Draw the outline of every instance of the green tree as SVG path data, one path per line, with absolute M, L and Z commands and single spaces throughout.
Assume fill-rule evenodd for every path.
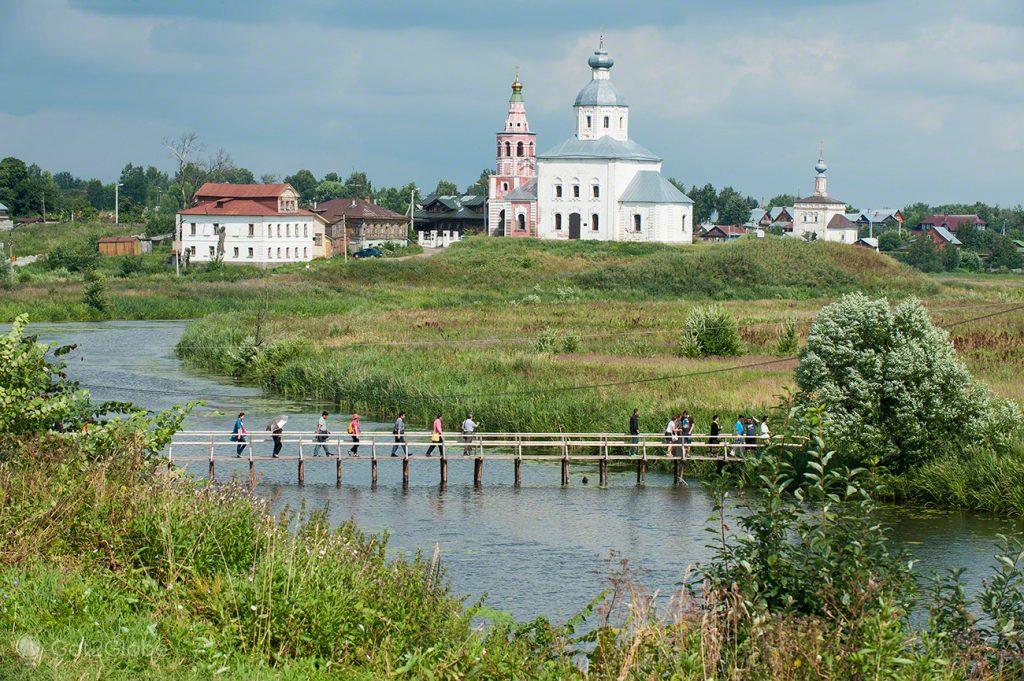
M 767 208 L 778 207 L 790 207 L 794 205 L 798 197 L 788 194 L 780 194 L 771 198 L 767 204 Z
M 679 343 L 678 351 L 680 355 L 688 357 L 729 356 L 739 355 L 741 348 L 741 342 L 737 322 L 729 312 L 719 305 L 696 307 L 690 310 L 684 323 L 684 331 Z
M 90 269 L 86 271 L 84 279 L 85 283 L 85 287 L 83 301 L 86 305 L 98 313 L 105 313 L 107 306 L 105 297 L 106 287 L 105 276 L 94 269 Z
M 900 248 L 905 242 L 905 238 L 901 236 L 897 230 L 889 230 L 882 233 L 878 236 L 880 250 L 884 252 L 894 251 Z
M 314 199 L 318 202 L 323 202 L 338 198 L 346 197 L 346 189 L 344 184 L 337 181 L 323 180 L 318 184 L 314 193 Z
M 439 195 L 457 195 L 459 194 L 457 186 L 454 182 L 442 179 L 438 181 L 433 193 Z
M 484 169 L 475 183 L 468 186 L 465 193 L 470 195 L 487 197 L 489 193 L 489 179 L 493 172 L 491 169 Z
M 852 465 L 883 464 L 898 472 L 942 454 L 956 455 L 967 448 L 981 446 L 993 425 L 990 398 L 986 390 L 974 380 L 957 355 L 947 333 L 933 325 L 922 303 L 913 299 L 890 309 L 886 300 L 871 300 L 858 292 L 822 309 L 810 330 L 794 376 L 803 402 L 821 407 L 826 415 L 825 436 Z
M 943 270 L 948 271 L 953 271 L 957 269 L 961 262 L 961 252 L 957 247 L 950 245 L 941 250 L 941 265 Z
M 300 195 L 302 201 L 307 202 L 313 199 L 318 183 L 311 171 L 303 169 L 290 176 L 285 177 L 283 182 L 291 185 Z
M 929 234 L 922 234 L 915 237 L 909 248 L 903 256 L 903 261 L 924 272 L 938 272 L 941 268 L 941 263 L 939 251 L 932 238 Z
M 144 170 L 142 166 L 135 166 L 131 163 L 127 163 L 123 168 L 120 175 L 119 182 L 123 185 L 120 189 L 120 197 L 129 199 L 140 205 L 145 205 L 148 192 L 147 182 Z
M 345 190 L 344 198 L 365 198 L 373 196 L 373 190 L 372 185 L 365 172 L 358 171 L 350 173 L 344 182 Z
M 976 253 L 972 251 L 964 251 L 961 255 L 960 264 L 960 268 L 969 272 L 978 272 L 982 270 L 984 266 L 981 257 Z
M 1001 235 L 994 235 L 991 246 L 991 253 L 989 261 L 989 265 L 993 267 L 999 267 L 1011 269 L 1016 269 L 1024 267 L 1024 258 L 1018 250 L 1012 240 Z
M 748 199 L 736 194 L 727 197 L 726 201 L 719 209 L 719 223 L 727 225 L 746 223 L 749 219 L 752 208 Z
M 706 222 L 710 219 L 711 215 L 714 210 L 718 195 L 713 185 L 709 183 L 700 188 L 693 186 L 688 194 L 690 198 L 694 201 L 694 223 L 699 225 Z

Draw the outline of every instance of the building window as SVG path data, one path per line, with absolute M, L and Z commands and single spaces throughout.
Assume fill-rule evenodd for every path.
M 620 116 L 619 121 L 619 128 L 623 128 L 624 126 L 624 117 Z
M 521 213 L 517 217 L 518 227 L 518 231 L 525 231 L 526 227 L 525 215 Z
M 560 199 L 563 195 L 563 189 L 561 184 L 557 184 L 555 187 L 555 197 Z
M 213 246 L 209 246 L 209 255 L 211 258 L 215 256 L 215 247 Z
M 606 130 L 610 128 L 610 117 L 606 115 L 603 119 L 603 126 Z
M 562 216 L 560 213 L 556 213 L 555 216 L 555 229 L 557 230 L 561 230 L 562 228 Z
M 250 237 L 254 237 L 255 235 L 255 227 L 253 223 L 249 223 L 248 228 L 248 236 Z
M 593 198 L 599 198 L 600 196 L 600 192 L 599 185 L 595 184 L 592 187 L 592 194 Z
M 308 225 L 303 224 L 303 237 L 308 238 Z
M 684 233 L 686 232 L 687 228 L 686 215 L 684 214 L 681 221 L 682 225 L 682 229 Z
M 271 225 L 268 225 L 267 232 L 267 237 L 269 238 L 273 236 L 273 229 Z
M 506 141 L 505 144 L 505 156 L 507 157 L 511 157 L 511 146 L 510 142 Z
M 634 214 L 633 217 L 634 231 L 639 233 L 642 229 L 642 216 L 639 214 Z
M 196 227 L 196 223 L 191 223 L 190 226 L 190 234 L 191 236 L 195 236 L 197 232 Z
M 279 247 L 278 246 L 276 252 L 277 258 L 280 258 L 281 256 L 281 248 Z
M 190 255 L 194 257 L 195 255 L 196 257 L 196 246 L 192 245 L 194 246 L 190 246 L 189 251 L 190 249 Z
M 250 246 L 247 250 L 247 257 L 251 259 L 252 258 L 254 257 L 254 249 Z
M 522 141 L 521 141 L 517 143 L 516 153 L 517 157 L 522 157 L 524 154 L 524 145 Z
M 219 223 L 213 223 L 213 231 L 214 235 L 216 235 L 218 231 L 220 226 Z
M 590 115 L 586 115 L 586 128 L 589 128 L 588 129 L 592 127 L 592 119 Z
M 281 237 L 281 226 L 282 225 L 278 224 L 276 226 L 276 233 L 277 237 Z
M 308 247 L 303 247 L 303 258 L 308 258 Z
M 238 258 L 239 256 L 239 247 L 234 247 L 233 250 L 233 256 L 234 258 Z
M 507 191 L 508 189 L 508 183 L 503 181 L 502 186 L 503 191 Z
M 573 185 L 573 197 L 575 198 L 579 198 L 580 196 L 580 187 L 577 183 L 577 185 Z
M 286 259 L 290 259 L 291 257 L 291 251 L 290 247 L 286 247 L 285 257 Z
M 591 217 L 591 225 L 592 231 L 599 231 L 599 215 L 595 213 Z

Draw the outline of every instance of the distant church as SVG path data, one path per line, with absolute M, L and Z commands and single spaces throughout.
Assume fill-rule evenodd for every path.
M 505 127 L 497 136 L 497 172 L 490 179 L 488 232 L 496 236 L 685 243 L 693 241 L 693 202 L 660 174 L 663 160 L 628 137 L 629 107 L 609 77 L 614 62 L 602 44 L 587 61 L 592 71 L 591 81 L 579 92 L 574 103 L 574 134 L 545 153 L 535 154 L 535 133 L 530 133 L 518 75 L 513 85 Z

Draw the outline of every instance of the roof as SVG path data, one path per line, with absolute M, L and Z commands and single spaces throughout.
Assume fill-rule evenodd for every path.
M 743 225 L 715 225 L 704 230 L 703 237 L 717 230 L 726 236 L 740 236 L 748 234 L 749 232 Z
M 537 200 L 537 179 L 533 178 L 525 184 L 509 192 L 505 197 L 506 200 L 514 201 Z
M 957 231 L 959 227 L 965 224 L 974 225 L 987 225 L 987 223 L 976 214 L 934 214 L 928 216 L 922 220 L 920 224 L 925 227 L 932 226 L 943 226 L 947 227 L 952 231 Z
M 628 106 L 625 99 L 609 79 L 593 79 L 579 91 L 573 106 Z
M 649 161 L 661 161 L 661 158 L 632 140 L 618 140 L 606 135 L 594 140 L 580 140 L 575 135 L 571 137 L 537 157 L 541 159 L 567 158 L 572 159 L 615 159 Z
M 6 211 L 7 209 L 8 211 L 8 207 L 2 203 L 0 203 L 0 210 Z
M 653 203 L 662 204 L 666 203 L 685 204 L 692 204 L 693 201 L 666 179 L 658 171 L 644 170 L 636 173 L 632 180 L 617 200 L 621 203 Z
M 883 208 L 878 208 L 876 209 L 869 209 L 861 212 L 861 216 L 867 221 L 873 223 L 881 223 L 890 218 L 897 219 L 896 215 L 901 212 L 897 209 Z
M 234 198 L 276 198 L 285 190 L 289 188 L 294 189 L 288 183 L 260 184 L 243 184 L 206 182 L 195 192 L 194 196 L 199 197 Z
M 858 225 L 854 222 L 848 219 L 845 215 L 837 214 L 832 217 L 827 224 L 826 229 L 858 229 Z
M 864 245 L 875 249 L 879 249 L 879 241 L 877 238 L 869 237 L 864 237 L 858 239 L 856 243 Z
M 196 206 L 178 211 L 178 215 L 212 215 L 235 216 L 313 216 L 320 217 L 310 211 L 303 209 L 284 212 L 279 212 L 275 208 L 251 199 L 240 199 L 229 198 L 220 200 L 204 202 Z
M 780 216 L 784 213 L 787 215 L 791 216 L 792 209 L 788 207 L 777 207 L 779 206 L 769 208 L 768 211 L 772 221 L 778 221 Z
M 319 213 L 330 223 L 340 220 L 343 216 L 348 219 L 364 219 L 368 218 L 389 219 L 407 219 L 407 216 L 378 205 L 365 199 L 351 198 L 340 198 L 323 202 L 318 204 L 315 212 Z
M 129 243 L 138 241 L 138 237 L 134 236 L 110 236 L 106 237 L 102 237 L 98 239 L 98 243 Z
M 756 223 L 763 219 L 767 212 L 765 209 L 756 208 L 751 210 L 748 219 L 748 223 Z
M 936 233 L 945 241 L 952 245 L 957 246 L 961 245 L 961 243 L 957 237 L 945 227 L 932 225 L 930 228 Z
M 804 204 L 822 204 L 841 205 L 845 205 L 845 202 L 829 196 L 812 195 L 808 197 L 798 199 L 795 203 L 795 205 Z

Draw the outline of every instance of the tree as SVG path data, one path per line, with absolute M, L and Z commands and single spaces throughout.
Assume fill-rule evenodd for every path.
M 324 180 L 318 184 L 314 192 L 314 199 L 318 202 L 323 202 L 338 198 L 346 197 L 346 189 L 343 183 L 336 181 Z
M 938 272 L 941 268 L 940 254 L 930 234 L 921 234 L 914 239 L 903 257 L 904 262 L 924 272 Z
M 458 195 L 458 187 L 451 181 L 442 179 L 438 181 L 433 193 L 439 195 Z
M 990 267 L 1002 267 L 1010 269 L 1016 269 L 1024 267 L 1024 258 L 1018 250 L 1012 240 L 1007 237 L 1000 235 L 994 235 L 991 246 L 991 253 L 989 263 Z
M 373 192 L 372 185 L 365 172 L 352 172 L 344 182 L 345 190 L 344 197 L 353 198 L 367 198 L 373 196 Z
M 375 202 L 379 205 L 388 209 L 404 215 L 408 215 L 411 198 L 416 188 L 415 183 L 409 183 L 399 188 L 391 187 L 383 188 L 377 191 L 375 195 Z
M 701 187 L 693 186 L 688 194 L 690 198 L 694 201 L 694 224 L 701 224 L 710 220 L 711 215 L 714 210 L 718 195 L 713 185 L 708 183 Z
M 195 157 L 201 152 L 202 147 L 195 132 L 186 132 L 176 139 L 165 138 L 163 142 L 175 161 L 176 166 L 174 178 L 180 195 L 180 206 L 184 207 L 190 205 L 190 198 L 198 187 L 198 182 L 202 169 L 196 164 Z
M 302 169 L 292 175 L 284 177 L 283 182 L 291 185 L 300 195 L 301 199 L 305 202 L 312 200 L 318 183 L 316 177 L 307 169 Z
M 719 214 L 719 224 L 728 225 L 748 223 L 750 217 L 751 207 L 748 200 L 738 194 L 727 197 L 726 202 L 718 208 Z
M 120 174 L 119 182 L 123 185 L 120 189 L 120 196 L 131 200 L 139 204 L 145 204 L 148 191 L 146 178 L 144 170 L 142 166 L 135 166 L 131 163 L 127 163 Z
M 778 207 L 792 207 L 796 201 L 798 197 L 788 194 L 780 194 L 771 198 L 767 204 L 767 208 Z
M 274 184 L 279 182 L 279 176 L 275 174 L 271 173 L 265 173 L 260 176 L 259 181 L 264 184 Z
M 493 172 L 489 169 L 483 169 L 477 181 L 467 187 L 465 194 L 485 197 L 489 195 L 489 179 Z
M 881 233 L 878 237 L 879 245 L 879 249 L 884 252 L 888 252 L 898 250 L 905 242 L 905 238 L 903 238 L 897 230 L 888 230 Z
M 941 266 L 944 271 L 953 271 L 957 269 L 961 262 L 961 255 L 960 250 L 956 247 L 949 245 L 941 251 Z
M 947 333 L 933 326 L 923 305 L 914 299 L 890 309 L 886 300 L 871 300 L 858 292 L 823 308 L 812 326 L 794 374 L 801 400 L 822 407 L 827 416 L 826 437 L 852 465 L 885 465 L 898 472 L 942 454 L 955 454 L 983 442 L 991 425 L 990 397 L 957 357 Z
M 980 272 L 984 266 L 981 257 L 976 253 L 972 251 L 965 251 L 961 254 L 960 263 L 960 268 L 969 272 Z

